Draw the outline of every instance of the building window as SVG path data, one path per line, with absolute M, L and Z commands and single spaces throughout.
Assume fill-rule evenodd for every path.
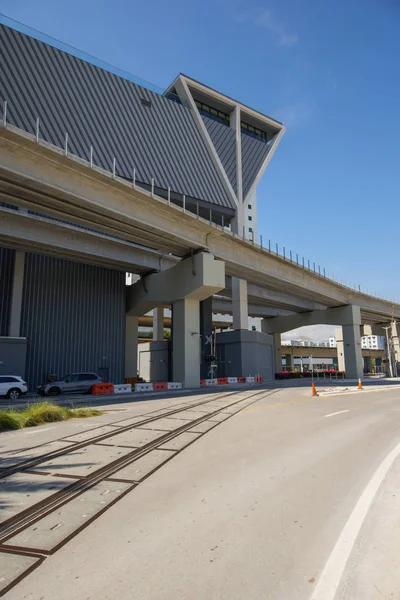
M 248 218 L 249 221 L 252 221 L 252 216 L 249 215 Z
M 253 231 L 252 227 L 249 227 L 248 230 L 251 234 Z
M 252 205 L 250 204 L 248 204 L 248 210 L 251 210 L 252 209 Z
M 204 115 L 225 125 L 230 126 L 230 119 L 228 114 L 211 107 L 199 101 L 195 100 L 196 105 L 200 113 Z
M 252 137 L 266 143 L 268 141 L 266 132 L 263 131 L 257 128 L 247 124 L 243 122 L 241 122 L 241 131 L 246 134 Z

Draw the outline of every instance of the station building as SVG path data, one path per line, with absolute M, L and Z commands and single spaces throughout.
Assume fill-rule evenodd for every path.
M 130 75 L 117 72 L 94 59 L 34 32 L 2 24 L 0 28 L 0 113 L 2 127 L 16 128 L 47 143 L 117 176 L 223 229 L 230 229 L 248 241 L 257 230 L 256 188 L 284 132 L 281 123 L 181 73 L 162 93 L 139 84 Z M 136 373 L 126 354 L 133 350 L 128 340 L 126 271 L 144 275 L 135 268 L 109 268 L 105 256 L 92 259 L 72 253 L 55 242 L 48 251 L 29 234 L 49 225 L 68 228 L 72 237 L 85 234 L 102 243 L 117 241 L 153 251 L 155 243 L 145 225 L 128 236 L 122 223 L 115 220 L 113 227 L 98 229 L 90 211 L 83 210 L 79 220 L 72 218 L 68 199 L 55 211 L 45 194 L 15 186 L 8 170 L 2 167 L 0 173 L 0 373 L 11 373 L 19 364 L 31 390 L 48 377 L 75 371 L 97 371 L 117 383 Z M 233 327 L 239 331 L 247 329 L 247 315 L 243 316 L 238 308 L 233 311 Z M 246 294 L 245 286 L 237 285 L 232 277 L 233 301 L 240 307 L 241 295 Z M 10 226 L 19 216 L 30 227 L 19 232 Z M 203 330 L 201 356 L 204 364 L 206 334 Z M 246 370 L 240 359 L 237 370 Z

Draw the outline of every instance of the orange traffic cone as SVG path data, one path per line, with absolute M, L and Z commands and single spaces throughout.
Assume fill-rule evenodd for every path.
M 361 378 L 359 378 L 358 383 L 358 389 L 363 389 L 362 382 L 361 383 Z
M 318 396 L 314 382 L 312 382 L 312 396 Z

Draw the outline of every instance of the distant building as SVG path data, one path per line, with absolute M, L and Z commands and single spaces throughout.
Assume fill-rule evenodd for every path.
M 363 336 L 361 339 L 361 348 L 364 349 L 383 350 L 385 347 L 385 337 L 383 336 L 370 335 L 368 336 Z
M 361 349 L 382 350 L 385 348 L 385 336 L 368 335 L 370 336 L 361 336 Z M 337 346 L 336 337 L 330 337 L 328 341 L 330 348 L 336 348 Z
M 331 337 L 326 341 L 318 342 L 314 342 L 310 340 L 304 339 L 292 340 L 283 340 L 281 346 L 292 346 L 315 347 L 322 347 L 337 348 L 337 342 L 335 337 Z M 382 350 L 385 348 L 385 337 L 383 336 L 370 335 L 361 337 L 361 349 Z
M 292 339 L 294 340 L 282 340 L 281 345 L 282 346 L 301 346 L 302 344 L 301 340 L 296 340 Z

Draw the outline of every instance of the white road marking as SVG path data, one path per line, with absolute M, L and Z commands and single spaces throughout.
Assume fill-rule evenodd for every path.
M 345 410 L 344 410 L 332 413 L 325 415 L 325 418 L 334 416 L 339 414 L 343 414 L 344 413 L 349 412 L 349 409 Z
M 333 600 L 337 591 L 342 575 L 351 552 L 369 509 L 382 482 L 395 460 L 400 454 L 400 443 L 387 455 L 380 465 L 369 482 L 359 499 L 341 533 L 331 554 L 328 559 L 315 588 L 310 600 Z

